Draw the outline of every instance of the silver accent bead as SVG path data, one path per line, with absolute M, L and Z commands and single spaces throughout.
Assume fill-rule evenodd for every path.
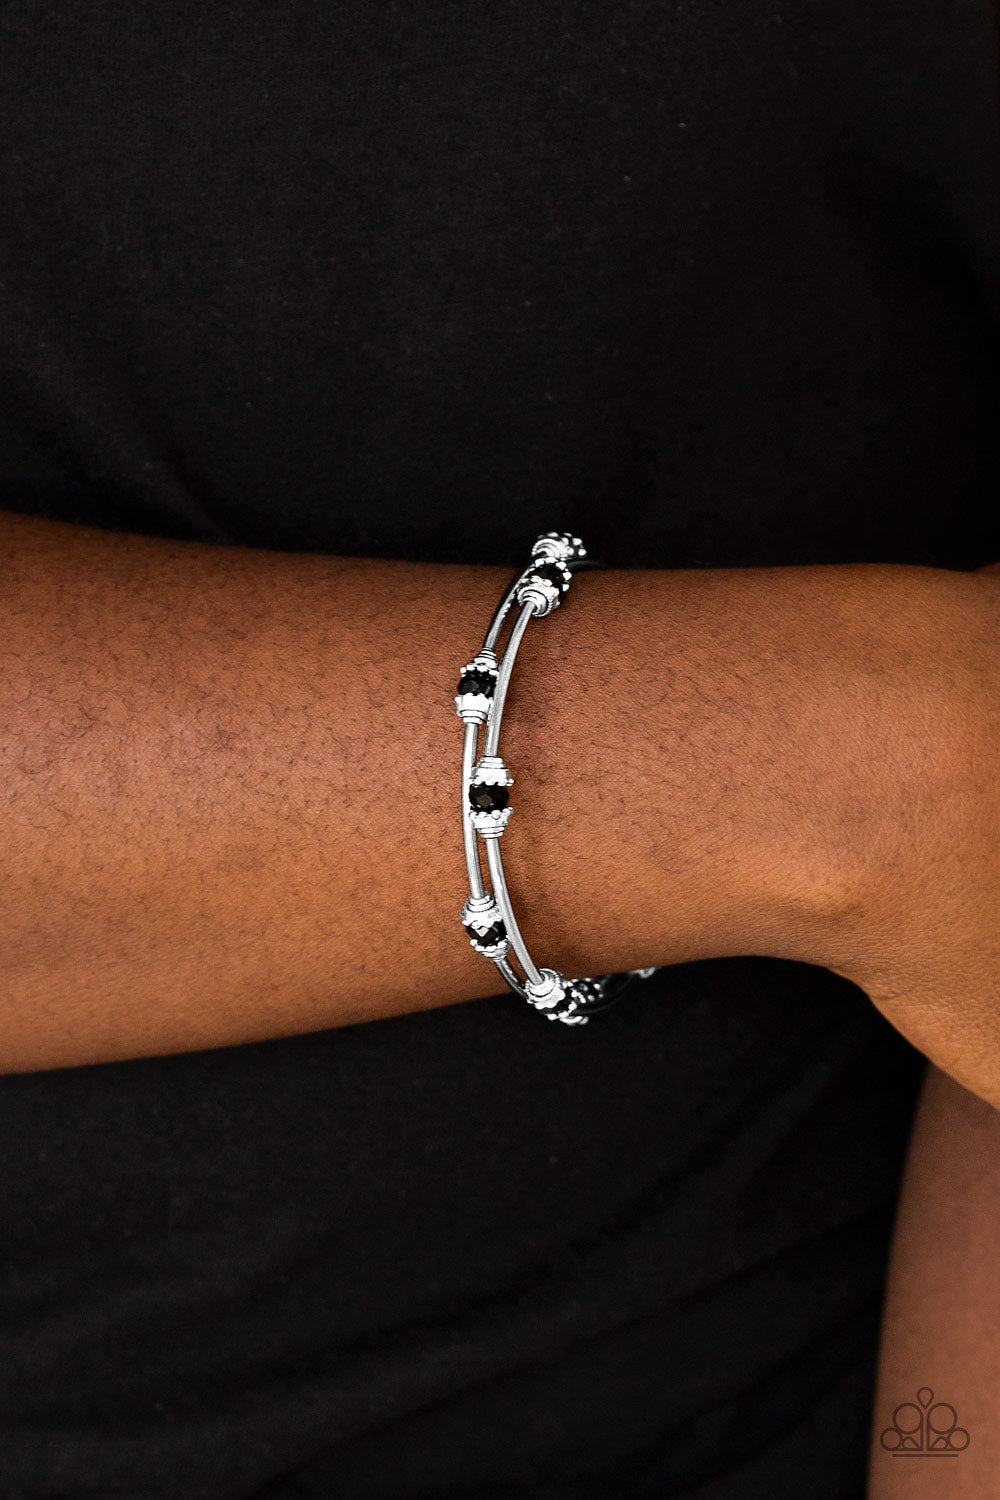
M 532 546 L 531 553 L 532 557 L 540 557 L 565 562 L 582 559 L 587 556 L 586 549 L 580 538 L 568 533 L 550 532 L 539 536 Z
M 517 593 L 517 603 L 522 606 L 530 603 L 534 618 L 542 618 L 557 609 L 559 602 L 559 591 L 546 581 L 537 579 L 530 579 L 520 586 Z
M 485 945 L 480 941 L 480 936 L 475 930 L 475 926 L 481 926 L 484 931 L 498 923 L 503 924 L 503 916 L 492 895 L 475 896 L 470 894 L 462 908 L 461 920 L 469 936 L 470 943 L 475 951 L 491 959 L 503 957 L 509 948 L 509 940 L 505 937 L 497 943 Z
M 513 784 L 513 777 L 500 756 L 482 756 L 475 766 L 470 781 L 470 789 L 478 785 L 499 786 L 509 786 Z M 485 838 L 500 838 L 514 809 L 509 805 L 503 808 L 490 811 L 470 809 L 470 821 L 478 833 Z
M 539 1010 L 548 1011 L 563 1005 L 567 999 L 565 976 L 550 968 L 542 967 L 539 971 L 542 977 L 541 984 L 534 984 L 530 979 L 525 983 L 526 996 L 530 1004 Z
M 493 700 L 492 696 L 479 693 L 456 694 L 454 699 L 457 715 L 466 723 L 482 724 L 487 719 Z M 497 660 L 494 652 L 483 650 L 471 661 L 467 663 L 460 674 L 460 678 L 469 672 L 476 671 L 488 673 L 496 681 L 498 675 Z
M 534 618 L 542 618 L 556 609 L 570 586 L 571 574 L 562 558 L 543 557 L 536 566 L 547 566 L 560 572 L 562 580 L 559 586 L 550 579 L 540 576 L 528 567 L 524 580 L 517 589 L 516 597 L 519 605 L 531 604 Z
M 504 785 L 509 786 L 513 784 L 513 776 L 499 755 L 482 755 L 473 768 L 471 785 Z
M 605 986 L 605 981 L 599 978 L 583 977 L 568 981 L 568 990 L 570 998 L 585 1009 L 587 1005 L 603 999 Z
M 556 1020 L 572 1025 L 586 1024 L 589 1018 L 581 1012 L 581 1007 L 589 997 L 588 992 L 580 987 L 589 984 L 596 986 L 595 994 L 600 995 L 600 982 L 587 980 L 568 980 L 556 970 L 541 968 L 542 983 L 534 985 L 530 980 L 525 983 L 526 997 L 531 1005 L 545 1015 L 547 1019 Z
M 501 810 L 485 811 L 474 810 L 471 814 L 471 822 L 477 833 L 485 839 L 495 839 L 502 836 L 513 809 L 509 806 Z
M 483 945 L 477 937 L 470 933 L 470 943 L 475 952 L 493 960 L 504 957 L 508 950 L 509 944 L 506 938 L 489 946 Z
M 493 896 L 488 893 L 477 895 L 470 893 L 462 907 L 461 916 L 463 923 L 472 917 L 487 918 L 499 917 L 501 914 Z

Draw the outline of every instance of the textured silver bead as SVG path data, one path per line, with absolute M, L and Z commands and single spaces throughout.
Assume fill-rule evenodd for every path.
M 568 1025 L 580 1026 L 588 1024 L 590 1018 L 585 1015 L 576 1013 L 573 1009 L 545 1012 L 546 1019 L 558 1021 Z
M 529 1003 L 538 1010 L 548 1010 L 564 1003 L 566 999 L 565 977 L 553 969 L 544 967 L 539 970 L 543 981 L 539 984 L 534 984 L 529 980 L 525 986 Z
M 474 917 L 479 919 L 489 915 L 499 915 L 499 911 L 494 898 L 491 894 L 475 895 L 470 893 L 463 905 L 461 915 L 463 923 Z
M 598 992 L 600 987 L 599 981 L 570 981 L 557 971 L 544 967 L 540 969 L 541 982 L 537 984 L 529 980 L 525 983 L 526 997 L 531 1005 L 552 1020 L 558 1020 L 568 1024 L 586 1024 L 587 1016 L 578 1013 L 587 995 L 577 987 L 582 983 L 596 983 Z
M 469 786 L 470 802 L 470 818 L 473 826 L 483 838 L 500 838 L 513 810 L 507 803 L 506 790 L 498 800 L 501 806 L 476 808 L 474 798 L 475 788 L 507 788 L 513 784 L 513 777 L 500 756 L 484 756 L 475 764 Z
M 604 988 L 604 980 L 599 978 L 584 977 L 567 981 L 569 999 L 579 1007 L 585 1007 L 590 1004 L 595 1004 L 603 998 Z
M 461 919 L 474 949 L 488 958 L 495 959 L 503 957 L 509 946 L 501 912 L 493 897 L 489 894 L 479 897 L 470 894 L 462 908 Z M 504 935 L 491 941 L 486 941 L 486 935 L 498 928 Z
M 493 698 L 498 674 L 496 655 L 491 651 L 482 651 L 461 670 L 460 683 L 470 674 L 489 679 L 490 685 L 489 692 L 468 691 L 455 694 L 456 713 L 466 723 L 482 724 L 487 718 Z
M 563 595 L 568 591 L 571 579 L 570 569 L 562 559 L 542 557 L 527 569 L 525 578 L 516 591 L 517 602 L 523 606 L 530 603 L 535 618 L 542 618 L 557 608 Z
M 531 550 L 532 557 L 545 557 L 568 563 L 581 560 L 587 556 L 587 551 L 580 538 L 564 532 L 548 532 L 539 536 L 533 544 Z

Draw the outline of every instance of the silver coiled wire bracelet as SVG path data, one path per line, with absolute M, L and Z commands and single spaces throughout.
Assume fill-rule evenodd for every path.
M 529 954 L 512 910 L 500 850 L 500 840 L 512 812 L 507 791 L 514 779 L 499 753 L 498 744 L 506 694 L 515 658 L 529 620 L 553 613 L 568 590 L 573 572 L 600 565 L 589 557 L 579 537 L 551 531 L 536 538 L 528 565 L 516 574 L 497 607 L 480 652 L 464 666 L 455 698 L 456 713 L 464 722 L 462 769 L 462 827 L 470 893 L 462 908 L 461 919 L 474 950 L 493 961 L 510 988 L 550 1019 L 578 1026 L 615 1001 L 634 976 L 649 977 L 656 969 L 638 969 L 616 974 L 569 979 L 554 969 L 537 967 Z M 515 603 L 520 606 L 498 663 L 497 644 L 503 625 Z M 491 891 L 483 878 L 476 835 L 485 844 Z M 484 750 L 477 758 L 479 727 L 486 722 Z M 509 962 L 510 949 L 516 957 L 525 977 L 519 977 Z

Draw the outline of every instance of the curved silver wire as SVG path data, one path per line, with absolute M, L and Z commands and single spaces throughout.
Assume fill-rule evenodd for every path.
M 476 832 L 471 820 L 471 806 L 469 800 L 469 789 L 476 752 L 479 725 L 468 721 L 465 725 L 462 764 L 462 820 L 464 849 L 472 897 L 482 898 L 486 894 L 479 857 Z
M 498 665 L 498 674 L 487 722 L 487 729 L 483 754 L 487 756 L 496 755 L 506 696 L 516 656 L 527 625 L 534 613 L 533 606 L 528 602 L 522 608 L 510 631 L 503 655 Z
M 528 981 L 537 985 L 542 984 L 542 975 L 530 955 L 514 915 L 504 871 L 499 838 L 485 840 L 487 859 L 494 896 L 503 918 L 509 941 Z M 521 609 L 509 633 L 502 658 L 498 665 L 498 676 L 489 713 L 483 755 L 496 755 L 506 696 L 516 656 L 527 625 L 534 614 L 534 607 L 528 602 Z M 502 606 L 505 615 L 523 574 L 515 581 Z
M 487 858 L 493 889 L 493 896 L 501 912 L 509 941 L 529 981 L 537 986 L 542 983 L 542 975 L 531 958 L 513 913 L 501 858 L 498 839 L 493 838 L 486 841 Z M 493 960 L 499 965 L 503 960 Z
M 515 601 L 518 587 L 527 575 L 528 569 L 522 569 L 512 580 L 505 594 L 496 608 L 483 644 L 483 651 L 494 650 L 502 626 L 511 606 Z

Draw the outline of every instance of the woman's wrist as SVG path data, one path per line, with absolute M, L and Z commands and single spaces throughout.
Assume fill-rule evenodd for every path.
M 507 734 L 511 765 L 533 767 L 518 796 L 522 838 L 507 841 L 507 868 L 529 942 L 535 913 L 555 968 L 586 973 L 741 954 L 783 957 L 827 966 L 860 986 L 899 1031 L 963 1087 L 1000 1106 L 1000 577 L 925 568 L 863 566 L 590 575 L 579 580 L 577 622 L 558 619 L 531 640 Z
M 515 773 L 517 816 L 504 842 L 505 863 L 524 931 L 560 970 L 583 973 L 753 952 L 843 966 L 863 937 L 862 908 L 879 892 L 905 838 L 913 785 L 923 779 L 928 799 L 944 774 L 957 712 L 951 670 L 970 601 L 970 578 L 933 570 L 859 565 L 854 567 L 592 573 L 576 580 L 574 606 L 556 614 L 545 631 L 526 636 L 505 722 L 505 757 Z

